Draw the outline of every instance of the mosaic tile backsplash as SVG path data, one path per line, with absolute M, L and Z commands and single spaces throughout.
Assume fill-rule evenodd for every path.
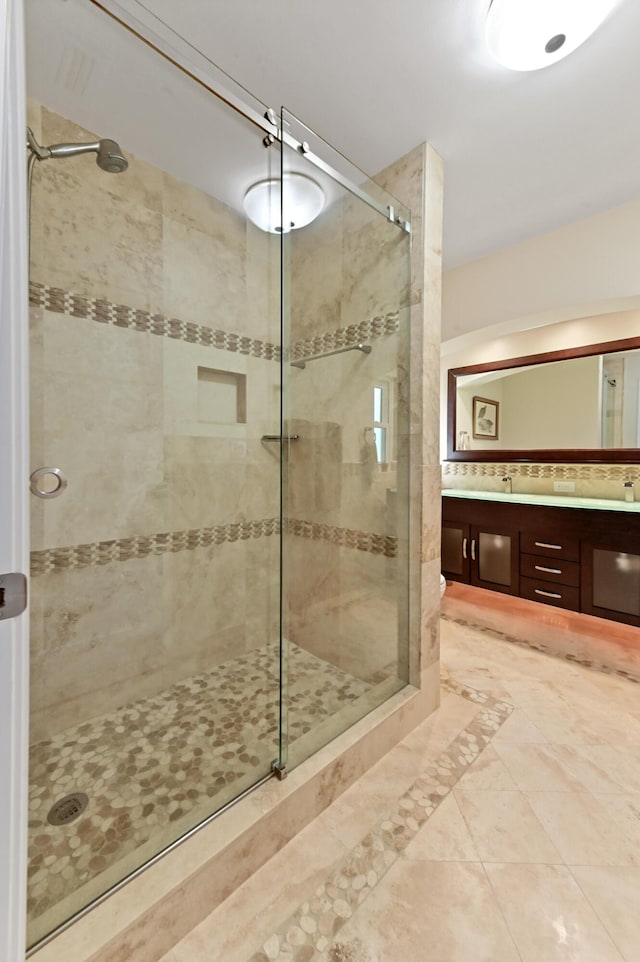
M 623 483 L 629 479 L 638 481 L 638 495 L 640 499 L 640 464 L 565 464 L 497 462 L 442 462 L 442 487 L 492 491 L 501 491 L 505 489 L 501 479 L 506 475 L 512 476 L 513 492 L 540 494 L 554 494 L 553 481 L 573 481 L 575 485 L 574 495 L 581 497 L 611 498 L 620 500 L 624 498 Z

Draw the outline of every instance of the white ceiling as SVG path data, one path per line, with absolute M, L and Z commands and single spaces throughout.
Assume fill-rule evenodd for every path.
M 569 57 L 546 69 L 530 73 L 513 73 L 492 62 L 484 47 L 483 24 L 488 0 L 330 0 L 273 0 L 269 3 L 246 0 L 145 0 L 147 6 L 268 105 L 285 105 L 368 173 L 374 173 L 421 142 L 428 139 L 445 160 L 445 267 L 453 266 L 640 196 L 640 53 L 640 1 L 622 0 L 597 33 Z M 30 80 L 35 94 L 52 80 L 35 65 L 69 41 L 69 17 L 79 20 L 79 7 L 88 8 L 88 0 L 30 0 Z M 173 82 L 153 86 L 140 128 L 140 114 L 125 126 L 134 135 L 122 140 L 144 156 L 144 138 L 161 128 L 171 104 Z M 93 19 L 79 31 L 99 65 L 114 54 Z M 117 102 L 121 116 L 128 97 L 118 88 L 122 78 L 95 91 L 97 100 Z

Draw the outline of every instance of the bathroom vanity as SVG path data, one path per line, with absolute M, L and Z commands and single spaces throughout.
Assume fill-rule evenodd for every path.
M 442 506 L 442 571 L 447 579 L 464 582 L 488 589 L 640 627 L 640 503 L 600 499 L 444 489 Z

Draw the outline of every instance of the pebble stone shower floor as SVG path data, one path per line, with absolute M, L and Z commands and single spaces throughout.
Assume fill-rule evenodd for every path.
M 161 693 L 100 716 L 30 747 L 30 793 L 28 911 L 32 944 L 95 896 L 266 774 L 277 752 L 278 736 L 279 663 L 278 646 L 273 643 L 177 683 Z M 290 643 L 288 678 L 288 723 L 290 744 L 366 693 L 372 686 Z M 85 792 L 90 801 L 85 811 L 71 823 L 55 826 L 47 821 L 48 812 L 56 801 L 73 792 Z

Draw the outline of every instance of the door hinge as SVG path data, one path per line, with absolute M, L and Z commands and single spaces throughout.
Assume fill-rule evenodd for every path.
M 26 609 L 27 603 L 27 581 L 26 576 L 20 573 L 8 573 L 0 575 L 0 620 L 6 620 L 18 616 Z
M 277 778 L 282 781 L 287 778 L 288 772 L 286 764 L 275 759 L 272 763 L 271 769 Z

